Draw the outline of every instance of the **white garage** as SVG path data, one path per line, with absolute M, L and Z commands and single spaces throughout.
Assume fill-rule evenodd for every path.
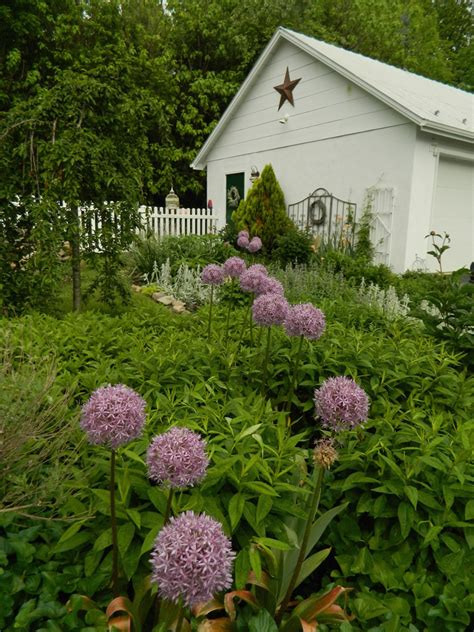
M 474 201 L 474 162 L 440 155 L 437 169 L 436 184 L 431 222 L 432 230 L 448 233 L 451 240 L 451 248 L 444 253 L 442 261 L 444 267 L 448 270 L 460 268 L 467 265 L 465 254 L 473 251 L 474 235 L 474 219 L 473 215 Z
M 230 217 L 233 203 L 246 194 L 256 174 L 270 162 L 282 187 L 287 205 L 291 208 L 319 188 L 324 188 L 338 198 L 356 205 L 359 213 L 370 196 L 374 215 L 373 238 L 378 260 L 401 272 L 422 265 L 435 270 L 436 263 L 427 253 L 431 244 L 425 237 L 431 230 L 451 235 L 451 246 L 445 257 L 446 271 L 469 265 L 474 259 L 474 174 L 474 95 L 281 27 L 273 37 L 193 162 L 193 168 L 207 171 L 207 198 L 213 200 L 221 227 Z

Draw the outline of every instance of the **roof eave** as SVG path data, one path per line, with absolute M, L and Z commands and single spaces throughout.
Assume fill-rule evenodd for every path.
M 231 101 L 214 129 L 211 133 L 193 161 L 190 166 L 196 170 L 203 170 L 206 166 L 206 157 L 209 151 L 225 127 L 234 109 L 243 98 L 249 87 L 271 53 L 278 40 L 281 38 L 283 29 L 279 28 L 274 34 L 272 38 L 263 51 L 247 77 Z
M 450 126 L 439 123 L 439 124 L 428 121 L 424 121 L 420 126 L 421 131 L 434 134 L 452 139 L 474 144 L 474 132 L 467 130 L 464 133 Z

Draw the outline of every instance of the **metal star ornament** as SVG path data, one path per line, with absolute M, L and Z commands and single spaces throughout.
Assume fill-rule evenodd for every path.
M 287 66 L 284 81 L 283 83 L 273 87 L 280 95 L 280 101 L 278 111 L 287 100 L 294 107 L 293 91 L 296 86 L 301 80 L 300 78 L 294 80 L 290 80 L 289 69 Z

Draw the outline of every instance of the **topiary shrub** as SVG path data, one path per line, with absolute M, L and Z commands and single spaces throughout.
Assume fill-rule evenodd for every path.
M 247 195 L 245 200 L 241 201 L 237 210 L 233 213 L 232 218 L 237 230 L 247 230 L 252 236 L 258 235 L 261 239 L 266 252 L 271 252 L 275 246 L 277 238 L 290 230 L 295 230 L 295 225 L 287 215 L 284 195 L 271 165 L 265 165 L 261 175 L 254 183 Z

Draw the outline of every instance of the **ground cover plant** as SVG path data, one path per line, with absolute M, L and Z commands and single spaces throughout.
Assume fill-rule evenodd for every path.
M 293 532 L 303 534 L 315 471 L 311 460 L 315 440 L 329 437 L 314 416 L 314 392 L 329 378 L 345 374 L 363 387 L 371 402 L 369 421 L 361 428 L 340 435 L 334 447 L 339 459 L 325 472 L 316 523 L 326 512 L 337 511 L 313 552 L 311 572 L 295 585 L 300 618 L 310 617 L 325 592 L 327 613 L 339 616 L 341 630 L 464 630 L 469 625 L 472 554 L 472 502 L 468 489 L 471 478 L 473 381 L 463 369 L 461 358 L 432 339 L 418 322 L 400 315 L 387 319 L 383 311 L 347 298 L 357 296 L 357 290 L 337 276 L 293 277 L 289 271 L 281 275 L 285 296 L 295 303 L 313 298 L 326 317 L 313 339 L 289 335 L 264 314 L 249 327 L 248 292 L 242 292 L 237 277 L 222 284 L 233 301 L 214 304 L 211 322 L 208 305 L 182 318 L 138 295 L 120 316 L 91 312 L 57 318 L 35 315 L 2 322 L 2 348 L 8 351 L 12 371 L 20 368 L 25 357 L 33 368 L 40 359 L 56 366 L 52 402 L 70 397 L 68 408 L 75 423 L 69 432 L 69 444 L 60 448 L 64 459 L 73 448 L 79 454 L 57 486 L 60 507 L 47 506 L 29 517 L 2 504 L 1 563 L 5 571 L 0 579 L 2 629 L 48 630 L 107 629 L 106 607 L 116 598 L 112 589 L 113 533 L 110 523 L 110 456 L 106 447 L 88 445 L 78 425 L 78 412 L 96 389 L 111 384 L 126 384 L 146 401 L 147 420 L 143 436 L 117 450 L 115 471 L 119 601 L 109 618 L 129 616 L 153 629 L 155 597 L 150 589 L 150 552 L 168 514 L 204 513 L 219 522 L 236 555 L 230 597 L 194 612 L 192 625 L 201 629 L 273 630 L 275 625 L 294 625 L 274 607 L 285 598 L 283 587 L 271 583 L 295 555 Z M 177 425 L 205 437 L 210 467 L 201 483 L 173 493 L 147 477 L 147 451 L 151 441 Z M 177 621 L 175 609 L 162 605 L 160 617 Z M 295 531 L 289 517 L 303 525 Z M 318 629 L 326 629 L 321 615 Z M 182 626 L 192 613 L 187 609 Z

